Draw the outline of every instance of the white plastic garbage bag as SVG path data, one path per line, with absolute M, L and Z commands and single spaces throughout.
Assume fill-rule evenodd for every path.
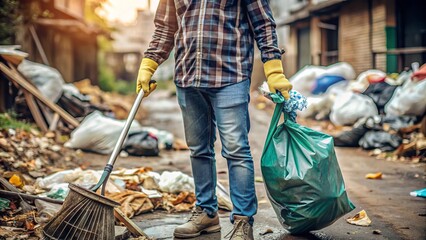
M 385 106 L 385 113 L 388 115 L 397 116 L 408 115 L 421 116 L 425 113 L 426 109 L 426 80 L 418 81 L 414 81 L 410 79 L 405 82 L 403 86 L 397 88 L 394 93 L 392 97 L 389 101 Z
M 337 95 L 331 111 L 330 118 L 331 122 L 335 125 L 351 125 L 355 123 L 359 119 L 363 117 L 373 116 L 378 115 L 378 110 L 375 104 L 372 99 L 367 96 L 360 94 L 349 92 L 344 92 L 338 95 Z
M 42 64 L 36 63 L 27 60 L 23 60 L 18 67 L 18 71 L 24 75 L 28 79 L 35 84 L 39 91 L 46 97 L 55 103 L 59 99 L 63 91 L 62 87 L 65 83 L 63 78 L 59 71 L 53 68 Z
M 325 93 L 321 95 L 311 96 L 307 97 L 307 108 L 302 111 L 298 111 L 298 116 L 302 118 L 314 118 L 317 120 L 322 120 L 328 117 L 330 113 L 336 97 L 339 94 L 347 92 L 348 85 L 348 81 L 343 81 L 332 85 L 329 87 Z
M 326 71 L 324 67 L 314 66 L 305 66 L 289 79 L 293 86 L 293 90 L 295 90 L 302 94 L 302 95 L 307 96 L 311 95 L 311 91 L 316 82 L 315 79 L 325 73 L 325 71 Z
M 193 178 L 179 171 L 175 171 L 171 172 L 167 171 L 165 171 L 161 174 L 160 178 L 159 185 L 161 191 L 171 193 L 179 193 L 185 191 L 193 192 L 195 188 L 194 182 Z
M 311 92 L 313 88 L 316 83 L 316 79 L 321 76 L 326 75 L 330 75 L 341 76 L 347 80 L 351 80 L 355 78 L 355 72 L 353 68 L 349 63 L 343 62 L 338 62 L 340 63 L 333 64 L 327 67 L 317 66 L 306 66 L 300 70 L 294 75 L 290 79 L 290 81 L 293 85 L 293 90 L 297 91 L 303 95 L 306 96 L 312 95 Z
M 71 134 L 71 139 L 63 145 L 69 148 L 89 150 L 103 154 L 107 154 L 111 153 L 115 145 L 124 126 L 125 121 L 117 120 L 103 116 L 101 112 L 96 111 L 85 117 L 85 118 L 78 128 L 75 129 Z M 129 134 L 141 131 L 142 127 L 134 120 L 129 130 Z
M 334 75 L 341 76 L 347 80 L 351 80 L 355 79 L 356 75 L 354 68 L 348 63 L 346 62 L 340 62 L 331 65 L 326 68 L 326 74 L 329 75 Z

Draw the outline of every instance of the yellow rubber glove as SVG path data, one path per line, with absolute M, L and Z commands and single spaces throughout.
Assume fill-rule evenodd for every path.
M 264 71 L 267 79 L 267 83 L 271 92 L 274 93 L 277 91 L 281 92 L 285 99 L 289 99 L 289 92 L 292 88 L 292 86 L 284 74 L 281 60 L 277 59 L 273 59 L 268 61 L 264 63 Z
M 151 78 L 154 73 L 158 67 L 158 64 L 154 61 L 148 58 L 143 58 L 143 59 L 140 66 L 137 79 L 137 93 L 139 93 L 141 89 L 143 89 L 145 98 L 147 96 L 156 89 L 157 85 L 156 83 L 150 83 Z

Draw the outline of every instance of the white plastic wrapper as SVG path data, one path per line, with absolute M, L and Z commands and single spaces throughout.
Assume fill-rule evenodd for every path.
M 171 193 L 178 193 L 186 191 L 190 192 L 194 192 L 195 187 L 193 178 L 181 172 L 177 171 L 169 172 L 170 171 L 165 171 L 161 174 L 160 178 L 159 185 L 161 191 Z
M 43 189 L 50 189 L 56 185 L 58 184 L 65 183 L 66 183 L 65 179 L 67 175 L 72 174 L 78 174 L 82 172 L 82 169 L 78 168 L 71 170 L 66 170 L 59 172 L 53 174 L 45 177 L 46 178 L 38 178 L 36 181 L 35 185 Z

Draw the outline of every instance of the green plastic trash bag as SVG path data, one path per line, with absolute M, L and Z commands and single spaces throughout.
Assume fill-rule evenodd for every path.
M 349 199 L 346 192 L 343 178 L 335 154 L 333 140 L 331 136 L 313 130 L 286 119 L 283 124 L 278 125 L 282 112 L 283 104 L 277 104 L 274 112 L 261 159 L 261 168 L 269 199 L 282 225 L 292 234 L 298 234 L 323 228 L 331 224 L 339 218 L 355 208 Z M 283 118 L 288 118 L 287 112 Z

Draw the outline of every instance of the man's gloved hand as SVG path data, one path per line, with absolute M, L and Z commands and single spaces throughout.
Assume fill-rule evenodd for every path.
M 145 97 L 149 95 L 150 93 L 154 91 L 157 85 L 156 83 L 150 83 L 151 78 L 158 66 L 158 64 L 154 61 L 148 58 L 143 58 L 143 59 L 140 66 L 137 79 L 137 93 L 139 93 L 141 89 L 143 89 Z
M 276 91 L 280 91 L 286 100 L 289 99 L 289 92 L 292 88 L 292 86 L 284 74 L 283 71 L 281 60 L 277 59 L 273 59 L 266 62 L 265 61 L 264 67 L 264 71 L 267 78 L 267 83 L 271 92 L 276 94 Z

